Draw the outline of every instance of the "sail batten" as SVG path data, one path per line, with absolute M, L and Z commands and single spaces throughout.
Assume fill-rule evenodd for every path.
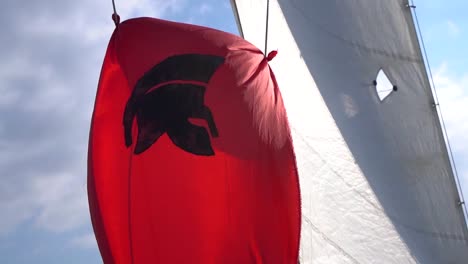
M 271 50 L 278 49 L 279 54 L 270 64 L 276 74 L 289 118 L 300 179 L 302 200 L 301 263 L 464 263 L 468 257 L 468 235 L 463 210 L 458 204 L 459 196 L 437 112 L 432 105 L 434 101 L 412 18 L 411 11 L 406 0 L 368 1 L 364 0 L 344 1 L 279 0 L 270 2 L 268 45 Z M 267 0 L 234 0 L 233 5 L 244 38 L 258 46 L 263 46 L 265 34 L 264 12 Z M 384 71 L 390 83 L 399 89 L 381 101 L 373 83 L 380 70 Z

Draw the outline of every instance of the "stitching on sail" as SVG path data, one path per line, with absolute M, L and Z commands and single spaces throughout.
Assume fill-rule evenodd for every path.
M 325 240 L 336 249 L 351 260 L 354 264 L 361 264 L 357 260 L 348 253 L 341 247 L 336 243 L 328 237 L 317 227 L 315 226 L 309 218 L 303 215 L 302 216 L 302 217 L 306 223 L 307 223 L 311 226 L 314 231 L 321 235 L 324 240 Z
M 309 21 L 308 25 L 312 25 L 321 31 L 330 36 L 349 46 L 357 48 L 370 54 L 375 54 L 403 61 L 419 63 L 422 64 L 423 60 L 415 56 L 399 54 L 385 51 L 377 48 L 369 47 L 363 44 L 358 43 L 354 41 L 346 39 L 328 30 L 323 26 L 316 22 L 309 16 L 305 13 L 305 9 L 301 9 L 296 5 L 295 1 L 290 1 L 292 7 L 298 12 L 306 19 Z
M 461 241 L 467 243 L 468 239 L 463 236 L 449 233 L 443 233 L 419 229 L 404 223 L 396 217 L 385 212 L 384 209 L 377 205 L 371 201 L 363 194 L 357 190 L 350 184 L 336 171 L 332 167 L 327 165 L 329 164 L 326 159 L 325 159 L 307 142 L 303 136 L 298 133 L 294 128 L 292 128 L 303 142 L 325 163 L 323 166 L 327 166 L 338 178 L 342 180 L 344 184 L 370 205 L 385 215 L 395 224 L 404 228 L 418 233 L 427 235 L 431 236 L 435 238 L 450 240 Z

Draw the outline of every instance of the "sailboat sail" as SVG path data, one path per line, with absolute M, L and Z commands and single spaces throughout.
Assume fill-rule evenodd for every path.
M 116 24 L 104 58 L 91 125 L 88 160 L 88 194 L 92 223 L 104 263 L 133 264 L 160 263 L 233 263 L 297 263 L 301 217 L 298 176 L 288 124 L 282 98 L 268 63 L 275 53 L 266 59 L 260 50 L 238 36 L 210 28 L 151 18 L 134 18 Z
M 275 73 L 282 93 L 292 129 L 301 187 L 302 204 L 301 263 L 465 263 L 468 258 L 468 233 L 455 181 L 423 61 L 409 6 L 407 0 L 335 0 L 331 1 L 307 0 L 272 0 L 269 4 L 268 33 L 267 42 L 269 50 L 278 49 L 278 56 L 270 63 Z M 242 35 L 256 46 L 263 47 L 265 40 L 265 18 L 268 0 L 231 0 Z M 381 98 L 382 73 L 391 91 Z

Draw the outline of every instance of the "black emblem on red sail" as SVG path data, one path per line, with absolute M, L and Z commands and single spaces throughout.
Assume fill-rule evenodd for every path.
M 197 83 L 207 83 L 220 65 L 224 62 L 224 58 L 217 56 L 194 54 L 186 54 L 170 57 L 156 65 L 139 79 L 126 105 L 123 121 L 124 125 L 125 143 L 127 147 L 132 146 L 132 135 L 131 128 L 133 120 L 137 117 L 138 131 L 137 142 L 134 150 L 134 154 L 141 154 L 157 141 L 160 136 L 166 133 L 175 145 L 188 152 L 198 155 L 214 155 L 209 135 L 205 128 L 189 122 L 188 118 L 197 118 L 204 119 L 208 124 L 212 136 L 217 138 L 218 132 L 211 111 L 204 103 L 205 87 Z M 154 89 L 150 89 L 167 82 L 172 82 Z M 198 82 L 192 85 L 186 81 Z M 184 81 L 184 83 L 177 83 L 177 81 Z

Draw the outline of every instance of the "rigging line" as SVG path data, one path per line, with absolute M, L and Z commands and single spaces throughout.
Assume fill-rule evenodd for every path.
M 117 15 L 115 3 L 115 0 L 112 0 L 113 10 L 114 14 Z
M 112 20 L 113 20 L 116 27 L 117 27 L 120 22 L 120 18 L 118 14 L 117 13 L 116 9 L 115 0 L 112 0 L 113 12 L 112 16 Z
M 430 78 L 434 93 L 435 101 L 436 99 L 435 105 L 439 110 L 442 127 L 447 142 L 447 146 L 449 153 L 450 157 L 449 158 L 453 166 L 455 177 L 461 201 L 459 201 L 460 205 L 464 211 L 465 217 L 465 222 L 468 218 L 468 212 L 466 208 L 465 201 L 459 178 L 458 172 L 449 138 L 446 127 L 441 108 L 439 104 L 439 100 L 434 80 L 427 53 L 420 26 L 419 21 L 417 16 L 416 7 L 414 4 L 414 0 L 411 0 L 411 5 L 407 6 L 412 9 L 415 19 L 418 32 L 421 42 L 421 44 L 427 66 Z
M 265 36 L 265 40 L 264 55 L 267 56 L 267 50 L 268 38 L 269 22 L 269 6 L 270 2 L 271 1 L 267 0 L 266 13 L 266 23 Z

